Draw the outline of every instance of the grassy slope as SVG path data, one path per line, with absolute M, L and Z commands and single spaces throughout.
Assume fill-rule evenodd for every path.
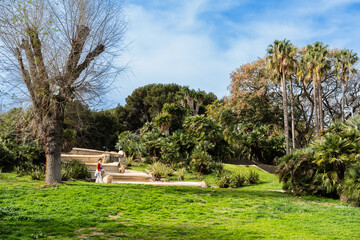
M 41 188 L 41 181 L 31 181 L 28 177 L 17 178 L 14 174 L 0 174 L 0 239 L 24 239 L 46 237 L 56 239 L 123 239 L 270 239 L 360 239 L 360 208 L 355 208 L 335 200 L 312 197 L 295 197 L 269 190 L 277 190 L 281 188 L 275 176 L 261 172 L 262 184 L 235 189 L 223 189 L 176 187 L 162 187 L 135 185 L 111 185 L 82 182 L 66 182 L 55 188 Z M 227 165 L 228 170 L 237 170 L 241 167 Z

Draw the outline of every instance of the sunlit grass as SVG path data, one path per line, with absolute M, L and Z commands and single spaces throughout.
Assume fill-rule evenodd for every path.
M 281 186 L 274 175 L 264 173 L 259 171 L 261 183 L 236 189 L 193 188 L 187 187 L 163 187 L 136 185 L 98 184 L 78 181 L 72 182 L 65 182 L 54 188 L 44 188 L 41 181 L 34 181 L 27 177 L 17 177 L 12 173 L 1 173 L 0 180 L 0 239 L 31 239 L 45 237 L 55 239 L 216 239 L 360 239 L 360 208 L 352 207 L 336 200 L 314 197 L 296 197 L 270 190 L 280 190 Z M 227 165 L 226 169 L 234 171 L 251 169 L 258 171 L 254 168 Z

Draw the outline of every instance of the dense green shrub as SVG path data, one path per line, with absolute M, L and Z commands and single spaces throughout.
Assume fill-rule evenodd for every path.
M 218 179 L 218 186 L 221 188 L 229 188 L 227 187 L 237 188 L 242 186 L 245 184 L 255 184 L 259 182 L 259 173 L 256 172 L 251 170 L 246 174 L 242 172 L 234 172 L 232 173 L 228 171 L 223 171 L 219 174 Z
M 231 173 L 226 171 L 227 172 L 224 172 L 219 176 L 218 181 L 218 186 L 221 188 L 226 188 L 230 187 L 232 179 Z
M 246 181 L 250 184 L 255 184 L 259 182 L 260 178 L 259 173 L 255 171 L 251 170 L 248 173 L 247 177 L 246 175 Z
M 78 160 L 74 159 L 69 162 L 62 163 L 62 180 L 67 180 L 71 178 L 74 179 L 86 179 L 90 174 L 87 166 L 82 162 Z
M 190 166 L 193 171 L 203 173 L 207 173 L 211 172 L 210 165 L 211 162 L 213 161 L 212 156 L 205 151 L 198 150 L 194 150 L 191 156 Z
M 137 134 L 126 131 L 121 134 L 120 134 L 118 143 L 116 144 L 116 148 L 125 152 L 127 157 L 133 158 L 142 156 L 146 150 L 144 146 L 140 143 L 140 138 Z
M 5 171 L 12 170 L 14 166 L 15 159 L 14 156 L 8 148 L 0 141 L 0 168 Z
M 316 190 L 314 185 L 311 184 L 313 181 L 316 169 L 316 165 L 313 163 L 314 153 L 314 149 L 310 147 L 303 149 L 294 150 L 289 154 L 279 159 L 279 161 L 277 174 L 280 181 L 283 182 L 283 188 L 289 192 L 297 195 L 314 194 Z
M 180 129 L 173 129 L 169 132 L 172 123 L 169 125 L 164 126 L 165 123 L 161 121 L 146 123 L 140 131 L 140 135 L 128 132 L 122 133 L 119 137 L 118 148 L 126 152 L 127 156 L 132 156 L 147 159 L 154 159 L 174 168 L 186 167 L 193 172 L 198 172 L 206 174 L 218 170 L 222 170 L 222 165 L 218 159 L 223 159 L 226 149 L 226 144 L 219 125 L 204 115 L 186 116 Z M 178 108 L 174 105 L 165 105 L 164 108 L 170 116 L 180 122 L 182 110 Z
M 227 102 L 216 101 L 212 104 L 207 106 L 207 117 L 212 119 L 221 126 L 222 133 L 227 144 L 226 153 L 230 158 L 239 159 L 246 159 L 258 162 L 269 164 L 275 163 L 277 159 L 285 154 L 285 140 L 283 132 L 276 121 L 273 121 L 277 118 L 272 118 L 277 111 L 272 113 L 269 111 L 275 111 L 269 106 L 261 106 L 262 104 L 258 102 L 252 104 L 247 101 L 244 102 L 243 111 L 236 111 L 233 106 L 229 106 Z M 251 104 L 254 112 L 247 112 Z
M 280 179 L 284 184 L 285 189 L 292 193 L 297 195 L 310 194 L 326 196 L 336 198 L 357 205 L 359 204 L 360 182 L 359 184 L 360 170 L 360 117 L 356 116 L 343 123 L 335 122 L 331 127 L 324 131 L 322 137 L 307 148 L 294 151 L 280 159 L 277 173 Z
M 345 179 L 342 185 L 341 193 L 340 197 L 342 201 L 350 202 L 354 205 L 359 206 L 360 204 L 360 162 L 356 162 L 358 163 L 351 164 L 347 170 L 346 171 L 345 175 Z
M 44 165 L 36 165 L 32 170 L 30 174 L 31 178 L 34 180 L 44 180 L 45 178 L 45 169 Z
M 244 173 L 239 171 L 240 172 L 236 172 L 231 175 L 231 187 L 236 188 L 243 186 L 246 181 L 247 178 L 245 174 Z

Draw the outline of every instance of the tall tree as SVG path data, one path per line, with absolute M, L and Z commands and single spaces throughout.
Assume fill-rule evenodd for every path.
M 287 99 L 286 76 L 290 76 L 294 70 L 296 59 L 295 61 L 296 48 L 291 44 L 289 40 L 284 39 L 283 41 L 275 40 L 274 43 L 268 46 L 267 53 L 268 68 L 273 74 L 273 79 L 278 80 L 280 77 L 282 87 L 283 103 L 284 122 L 284 126 L 286 145 L 286 153 L 289 154 L 290 152 L 289 135 L 288 108 Z
M 22 80 L 28 91 L 32 103 L 38 134 L 43 143 L 46 156 L 46 173 L 45 184 L 52 185 L 61 182 L 61 149 L 63 133 L 64 111 L 66 104 L 77 98 L 81 99 L 92 98 L 98 94 L 109 85 L 107 81 L 112 81 L 110 74 L 119 72 L 119 68 L 113 66 L 114 53 L 119 51 L 126 25 L 122 17 L 122 4 L 117 1 L 107 0 L 34 0 L 30 1 L 14 0 L 2 0 L 0 4 L 0 39 L 2 62 L 5 70 L 12 76 Z
M 305 82 L 312 81 L 313 85 L 314 102 L 315 110 L 315 132 L 317 136 L 323 128 L 323 120 L 322 97 L 322 93 L 321 84 L 325 74 L 326 70 L 330 68 L 330 62 L 327 58 L 328 52 L 328 45 L 324 45 L 322 42 L 317 42 L 312 45 L 307 45 L 302 61 L 303 66 L 306 70 L 306 74 L 304 77 Z
M 341 120 L 344 121 L 345 119 L 344 115 L 345 97 L 345 85 L 350 77 L 350 73 L 355 72 L 356 72 L 354 65 L 358 60 L 357 54 L 352 51 L 353 50 L 343 49 L 344 50 L 337 51 L 335 54 L 335 68 L 336 74 L 342 86 L 341 110 Z

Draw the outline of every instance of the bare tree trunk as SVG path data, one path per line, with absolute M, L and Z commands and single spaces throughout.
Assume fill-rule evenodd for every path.
M 320 132 L 319 123 L 319 106 L 318 106 L 317 87 L 316 79 L 313 79 L 313 84 L 314 90 L 313 88 L 314 95 L 314 99 L 315 115 L 315 132 L 316 136 L 318 136 Z
M 60 103 L 54 105 L 55 110 L 55 114 L 52 116 L 48 116 L 44 119 L 47 123 L 44 130 L 45 138 L 44 140 L 45 144 L 46 166 L 46 172 L 45 185 L 54 185 L 61 182 L 61 151 L 62 143 L 63 129 L 64 113 L 63 108 Z
M 288 118 L 288 114 L 287 97 L 287 92 L 285 80 L 285 73 L 283 72 L 282 76 L 281 81 L 283 92 L 283 105 L 284 123 L 284 129 L 286 145 L 286 154 L 288 154 L 290 153 L 289 142 L 289 133 Z
M 198 98 L 196 103 L 195 114 L 196 116 L 199 112 L 199 109 L 202 103 L 202 100 L 199 98 Z
M 293 95 L 292 80 L 290 76 L 290 92 L 291 108 L 291 122 L 292 132 L 291 130 L 292 134 L 292 148 L 295 149 L 296 149 L 296 145 L 295 130 L 294 112 L 294 97 Z
M 322 94 L 321 79 L 319 79 L 318 86 L 318 96 L 319 112 L 319 126 L 321 132 L 323 129 L 323 116 L 322 99 Z
M 63 130 L 64 112 L 65 105 L 77 98 L 85 100 L 99 96 L 111 83 L 113 77 L 120 73 L 123 69 L 114 65 L 114 58 L 121 50 L 120 46 L 126 29 L 125 21 L 122 17 L 122 1 L 104 0 L 47 1 L 41 0 L 33 0 L 31 1 L 0 1 L 0 47 L 1 71 L 8 72 L 7 76 L 12 77 L 16 82 L 21 75 L 23 82 L 28 90 L 34 112 L 34 120 L 38 136 L 42 141 L 47 159 L 45 184 L 52 185 L 61 182 L 61 154 Z
M 342 92 L 341 107 L 341 121 L 344 121 L 345 119 L 344 114 L 345 96 L 344 98 L 345 94 L 345 85 L 344 81 L 341 81 L 342 85 Z

